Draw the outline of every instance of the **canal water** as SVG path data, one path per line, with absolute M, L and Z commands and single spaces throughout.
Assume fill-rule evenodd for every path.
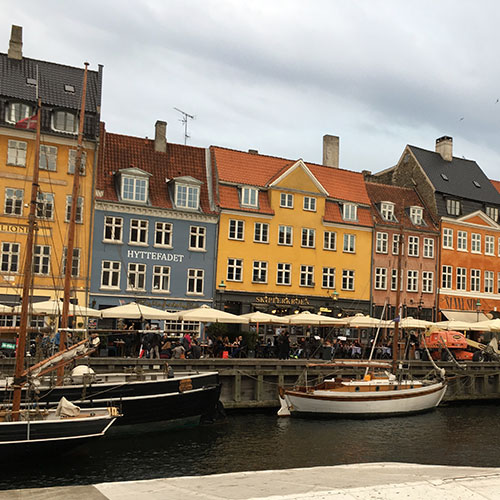
M 49 455 L 29 463 L 2 465 L 0 469 L 0 489 L 73 485 L 115 481 L 139 480 L 166 477 L 210 474 L 254 470 L 294 468 L 368 462 L 394 462 L 491 467 L 500 467 L 500 403 L 440 407 L 433 412 L 412 416 L 371 420 L 308 420 L 279 418 L 273 413 L 231 414 L 223 424 L 158 433 L 154 432 L 116 434 L 83 446 L 64 456 Z

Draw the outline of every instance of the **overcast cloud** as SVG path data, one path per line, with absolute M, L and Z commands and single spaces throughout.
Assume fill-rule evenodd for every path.
M 104 64 L 104 87 L 102 117 L 109 132 L 152 137 L 156 119 L 168 121 L 168 141 L 182 143 L 184 130 L 174 106 L 196 116 L 189 124 L 190 144 L 203 147 L 217 145 L 243 150 L 258 149 L 261 153 L 321 163 L 323 134 L 340 135 L 340 166 L 345 169 L 378 171 L 395 164 L 407 143 L 433 150 L 436 137 L 452 135 L 455 155 L 476 160 L 490 178 L 500 179 L 500 78 L 498 50 L 500 46 L 500 3 L 495 1 L 381 0 L 258 0 L 249 2 L 222 0 L 85 0 L 80 2 L 48 0 L 0 0 L 3 21 L 0 27 L 0 52 L 7 52 L 11 23 L 24 26 L 24 56 L 78 66 L 88 59 L 93 70 Z

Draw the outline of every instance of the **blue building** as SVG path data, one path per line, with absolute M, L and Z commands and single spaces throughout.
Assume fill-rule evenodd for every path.
M 170 311 L 185 309 L 213 303 L 216 257 L 215 259 L 218 215 L 213 200 L 212 181 L 206 149 L 166 143 L 166 123 L 157 121 L 154 140 L 108 133 L 103 129 L 101 133 L 101 147 L 96 183 L 90 294 L 90 303 L 93 308 L 104 309 L 133 301 Z

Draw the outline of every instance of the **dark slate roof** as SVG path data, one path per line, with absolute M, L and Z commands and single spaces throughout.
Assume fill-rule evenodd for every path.
M 209 186 L 206 169 L 206 149 L 191 146 L 167 143 L 167 152 L 157 152 L 154 148 L 154 140 L 145 138 L 134 137 L 106 132 L 103 124 L 101 124 L 101 143 L 96 181 L 96 189 L 104 191 L 102 196 L 97 196 L 97 200 L 114 201 L 119 201 L 115 180 L 117 172 L 122 169 L 137 168 L 151 174 L 149 182 L 149 196 L 150 206 L 172 209 L 173 205 L 169 190 L 165 179 L 184 176 L 190 176 L 201 181 L 200 196 L 201 213 L 213 214 L 209 201 Z
M 17 99 L 24 101 L 36 102 L 36 92 L 35 85 L 27 84 L 27 78 L 36 79 L 36 69 L 38 65 L 39 85 L 39 94 L 44 105 L 79 110 L 80 106 L 84 72 L 83 63 L 81 68 L 72 67 L 50 62 L 36 60 L 23 57 L 20 61 L 8 58 L 7 54 L 0 53 L 0 96 Z M 97 113 L 101 103 L 102 71 L 101 65 L 98 71 L 88 70 L 87 87 L 86 112 Z M 72 85 L 75 89 L 74 93 L 65 92 L 64 88 L 65 84 Z
M 451 162 L 444 160 L 439 153 L 423 149 L 410 145 L 408 146 L 427 175 L 437 192 L 462 198 L 500 205 L 500 194 L 491 183 L 479 166 L 475 161 L 453 157 Z M 441 174 L 444 174 L 449 180 L 444 179 Z M 475 186 L 474 181 L 478 183 L 480 187 Z

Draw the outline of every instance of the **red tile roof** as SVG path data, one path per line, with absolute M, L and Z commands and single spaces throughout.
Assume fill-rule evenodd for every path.
M 376 183 L 366 182 L 366 188 L 369 196 L 372 202 L 373 212 L 376 224 L 386 224 L 399 226 L 402 212 L 412 206 L 419 206 L 423 208 L 423 214 L 424 226 L 416 226 L 412 223 L 407 211 L 404 212 L 403 222 L 404 228 L 412 228 L 427 229 L 433 231 L 437 231 L 437 225 L 433 220 L 428 209 L 414 189 Z M 376 204 L 385 201 L 394 202 L 394 213 L 399 222 L 392 223 L 383 219 Z
M 167 143 L 167 153 L 154 151 L 154 140 L 109 133 L 105 132 L 104 124 L 101 124 L 101 142 L 96 186 L 96 190 L 103 190 L 103 196 L 96 198 L 100 200 L 118 201 L 115 179 L 115 173 L 122 169 L 134 167 L 143 170 L 152 174 L 149 183 L 149 197 L 151 206 L 162 208 L 172 208 L 173 206 L 165 178 L 171 179 L 175 177 L 190 176 L 203 182 L 200 193 L 200 205 L 203 213 L 214 213 L 210 209 L 208 193 L 209 188 L 206 175 L 206 164 L 205 149 L 196 147 Z
M 490 181 L 498 192 L 500 193 L 500 181 L 495 180 L 491 180 L 490 178 Z
M 210 149 L 220 182 L 234 183 L 261 187 L 265 187 L 282 174 L 290 167 L 297 162 L 293 160 L 250 153 L 212 146 Z M 305 163 L 317 180 L 328 192 L 330 198 L 370 205 L 370 200 L 367 194 L 363 177 L 361 173 L 313 164 Z M 221 197 L 221 205 L 224 206 L 225 202 Z

